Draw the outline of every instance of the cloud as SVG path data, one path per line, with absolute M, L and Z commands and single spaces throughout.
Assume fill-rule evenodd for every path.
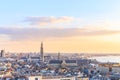
M 58 17 L 51 16 L 47 17 L 37 17 L 31 16 L 33 17 L 27 17 L 25 20 L 25 22 L 28 22 L 33 25 L 44 25 L 51 24 L 62 23 L 69 22 L 73 20 L 73 17 L 64 16 Z
M 85 36 L 94 36 L 105 35 L 116 34 L 120 33 L 120 31 L 104 30 L 91 30 L 83 28 L 0 28 L 0 34 L 3 34 L 9 36 L 10 39 L 13 40 L 40 40 L 54 38 L 60 38 L 71 37 L 80 36 L 78 37 Z

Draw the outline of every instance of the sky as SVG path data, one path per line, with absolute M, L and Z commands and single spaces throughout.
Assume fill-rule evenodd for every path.
M 18 0 L 4 0 L 0 2 L 0 49 L 4 49 L 5 51 L 14 52 L 39 52 L 41 42 L 43 42 L 44 46 L 44 52 L 58 52 L 65 53 L 63 52 L 72 53 L 84 53 L 82 52 L 89 53 L 119 53 L 120 51 L 120 20 L 120 0 Z

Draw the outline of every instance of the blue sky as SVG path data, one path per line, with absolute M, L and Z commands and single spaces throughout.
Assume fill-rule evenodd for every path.
M 118 0 L 43 0 L 34 0 L 36 1 L 31 0 L 27 1 L 29 0 L 4 0 L 0 2 L 0 24 L 1 26 L 8 25 L 21 24 L 21 21 L 24 20 L 25 17 L 34 16 L 66 16 L 78 17 L 86 19 L 94 19 L 101 17 L 105 17 L 110 18 L 119 16 L 120 11 L 119 8 L 120 7 L 119 5 L 120 1 Z
M 88 52 L 120 52 L 120 37 L 119 39 L 120 33 L 120 4 L 120 0 L 2 0 L 0 3 L 0 46 L 1 44 L 0 49 L 7 49 L 7 51 L 23 51 L 21 52 L 28 51 L 39 51 L 40 41 L 42 41 L 46 43 L 46 51 L 49 52 L 63 51 L 64 52 L 81 52 L 79 51 Z M 55 45 L 53 46 L 50 45 Z

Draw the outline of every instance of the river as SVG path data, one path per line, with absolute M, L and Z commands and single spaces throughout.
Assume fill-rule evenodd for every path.
M 91 57 L 91 59 L 95 59 L 100 62 L 111 62 L 116 63 L 120 63 L 120 56 L 99 56 L 97 57 Z

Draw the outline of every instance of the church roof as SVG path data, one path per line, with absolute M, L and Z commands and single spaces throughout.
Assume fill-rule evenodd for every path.
M 62 60 L 51 60 L 50 59 L 49 64 L 60 64 L 64 61 Z M 65 63 L 77 63 L 77 61 L 75 60 L 65 60 Z
M 50 59 L 49 64 L 61 64 L 62 62 L 62 60 L 51 60 Z
M 76 60 L 65 60 L 66 63 L 76 63 Z
M 31 59 L 40 59 L 40 57 L 31 57 Z
M 25 57 L 21 57 L 21 59 L 28 59 Z
M 88 62 L 88 60 L 84 59 L 79 59 L 81 60 L 77 60 L 77 64 L 87 64 Z

